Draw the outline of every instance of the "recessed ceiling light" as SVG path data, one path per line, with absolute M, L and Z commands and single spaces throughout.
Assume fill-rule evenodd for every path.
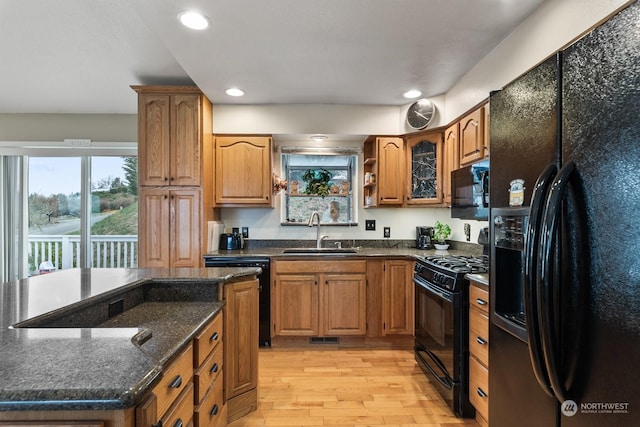
M 209 19 L 203 15 L 197 12 L 191 11 L 185 11 L 178 14 L 178 18 L 181 23 L 185 26 L 191 29 L 197 30 L 201 30 L 206 29 L 209 25 Z
M 418 90 L 409 90 L 402 95 L 406 98 L 407 98 L 411 99 L 416 98 L 422 95 L 422 92 Z
M 325 135 L 313 135 L 309 138 L 316 142 L 321 142 L 327 139 L 328 137 Z
M 244 91 L 240 89 L 236 88 L 230 88 L 226 90 L 226 94 L 230 96 L 238 97 L 244 95 Z

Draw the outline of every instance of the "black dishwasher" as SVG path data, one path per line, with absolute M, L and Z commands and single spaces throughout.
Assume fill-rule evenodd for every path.
M 258 267 L 262 269 L 262 273 L 258 276 L 259 282 L 259 347 L 271 347 L 270 322 L 270 259 L 265 257 L 234 257 L 204 256 L 205 267 Z

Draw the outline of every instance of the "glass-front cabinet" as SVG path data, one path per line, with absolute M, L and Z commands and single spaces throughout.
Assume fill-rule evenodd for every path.
M 441 204 L 443 201 L 442 171 L 444 166 L 443 159 L 443 137 L 442 132 L 437 132 L 423 133 L 406 137 L 407 167 L 408 178 L 407 176 L 406 201 L 406 205 L 422 205 Z

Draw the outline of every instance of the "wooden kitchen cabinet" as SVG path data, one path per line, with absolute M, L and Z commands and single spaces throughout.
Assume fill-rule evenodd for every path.
M 459 123 L 456 123 L 445 130 L 444 151 L 444 157 L 442 173 L 443 202 L 444 206 L 451 206 L 452 198 L 451 172 L 459 168 Z
M 201 190 L 197 188 L 177 187 L 153 187 L 149 188 L 141 188 L 138 195 L 139 201 L 139 242 L 138 265 L 142 267 L 190 267 L 199 266 L 202 253 L 201 238 Z
M 480 107 L 463 117 L 459 123 L 460 129 L 460 133 L 459 137 L 460 141 L 459 147 L 460 153 L 460 166 L 467 166 L 485 157 L 484 134 L 485 118 L 484 107 Z
M 413 276 L 413 271 L 414 261 L 403 259 L 386 259 L 384 263 L 383 304 L 383 335 L 413 335 L 414 331 L 414 313 L 415 307 Z
M 262 206 L 273 206 L 272 187 L 272 138 L 267 136 L 215 136 L 215 205 Z
M 406 205 L 426 205 L 441 204 L 443 199 L 442 182 L 443 156 L 443 136 L 441 131 L 436 132 L 430 131 L 408 136 L 406 140 Z
M 259 326 L 259 298 L 258 279 L 254 280 L 224 284 L 224 297 L 225 301 L 224 314 L 224 383 L 225 397 L 228 414 L 227 421 L 231 422 L 257 409 L 258 359 L 259 340 L 258 336 Z
M 375 182 L 366 183 L 363 176 L 364 198 L 364 207 L 385 206 L 402 206 L 404 201 L 405 152 L 403 139 L 399 137 L 382 137 L 370 136 L 364 143 L 365 160 L 364 165 L 365 177 L 367 172 L 373 173 Z
M 469 364 L 470 368 L 469 381 L 469 398 L 476 411 L 476 419 L 480 425 L 485 426 L 489 425 L 489 353 L 489 317 L 488 305 L 489 301 L 488 288 L 471 280 L 469 290 Z
M 139 211 L 138 238 L 139 250 L 138 267 L 198 267 L 202 265 L 201 254 L 205 252 L 208 245 L 205 223 L 214 219 L 213 200 L 213 159 L 212 104 L 195 86 L 131 86 L 138 94 L 138 167 Z
M 272 295 L 273 331 L 275 336 L 327 336 L 366 335 L 366 260 L 328 261 L 325 257 L 315 260 L 273 260 L 273 282 Z

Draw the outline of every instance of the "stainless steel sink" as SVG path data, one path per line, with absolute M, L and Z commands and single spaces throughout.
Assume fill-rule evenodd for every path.
M 283 253 L 288 254 L 340 254 L 357 253 L 357 249 L 349 248 L 288 248 L 283 250 Z

